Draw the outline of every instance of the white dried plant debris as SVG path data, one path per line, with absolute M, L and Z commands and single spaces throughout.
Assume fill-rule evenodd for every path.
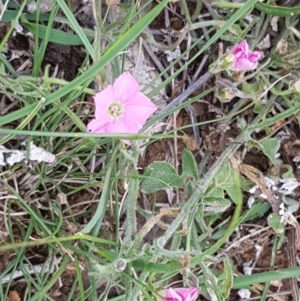
M 281 218 L 281 224 L 284 220 L 284 203 L 280 203 L 279 206 L 279 212 L 278 213 Z
M 252 261 L 248 261 L 250 262 L 245 262 L 243 265 L 243 271 L 244 275 L 251 275 L 252 273 L 253 268 L 252 263 Z
M 24 30 L 22 26 L 21 26 L 19 22 L 17 22 L 17 24 L 15 26 L 12 36 L 16 36 L 17 33 L 22 34 L 23 34 L 23 30 Z
M 281 280 L 271 280 L 270 283 L 272 286 L 279 287 L 279 288 L 282 287 L 283 284 Z
M 296 156 L 293 158 L 293 162 L 298 163 L 300 162 L 300 156 Z
M 265 183 L 267 188 L 273 190 L 277 190 L 277 186 L 276 188 L 274 180 L 271 179 L 267 177 L 264 177 Z
M 43 264 L 34 265 L 24 264 L 22 270 L 17 269 L 12 273 L 6 275 L 1 279 L 3 284 L 7 283 L 12 280 L 24 276 L 24 270 L 26 274 L 39 274 L 43 272 L 44 273 L 53 273 L 56 265 L 60 263 L 62 258 L 54 258 L 54 261 L 52 258 L 48 258 L 46 262 Z
M 37 147 L 32 141 L 29 146 L 29 159 L 33 161 L 43 162 L 51 164 L 55 163 L 56 159 L 56 156 L 51 153 L 47 151 L 43 148 L 41 147 Z
M 258 186 L 255 186 L 249 190 L 249 193 L 254 194 L 258 188 Z M 266 195 L 263 193 L 262 192 L 259 196 L 260 198 L 265 200 L 268 199 L 267 195 Z
M 3 166 L 7 166 L 7 165 L 11 166 L 22 161 L 25 157 L 24 153 L 23 151 L 15 150 L 10 150 L 3 146 L 0 146 L 0 165 Z
M 280 182 L 284 184 L 279 188 L 279 193 L 286 195 L 294 194 L 293 193 L 294 191 L 300 184 L 295 178 L 288 178 L 284 179 L 279 179 Z
M 0 145 L 0 166 L 6 166 L 6 164 L 4 160 L 4 156 L 2 151 L 1 153 L 1 148 L 2 148 Z
M 256 47 L 261 50 L 268 49 L 269 49 L 271 45 L 270 40 L 270 36 L 268 33 L 266 36 Z
M 257 17 L 252 14 L 250 14 L 246 16 L 245 15 L 244 20 L 248 22 L 248 24 L 249 24 Z
M 253 186 L 252 188 L 250 188 L 248 192 L 252 194 L 256 194 L 255 193 L 258 188 L 258 185 Z
M 167 61 L 170 62 L 177 59 L 181 54 L 181 52 L 179 46 L 178 46 L 172 51 L 167 50 L 164 52 L 166 55 Z
M 166 188 L 165 190 L 167 195 L 169 204 L 171 204 L 172 206 L 173 202 L 173 201 L 175 194 L 172 188 Z
M 278 31 L 278 25 L 279 17 L 277 16 L 273 16 L 275 17 L 272 17 L 270 24 L 273 31 L 276 32 Z
M 0 166 L 11 166 L 24 160 L 26 157 L 27 150 L 21 150 L 23 151 L 18 150 L 8 149 L 4 146 L 0 146 Z M 34 144 L 31 142 L 29 146 L 29 155 L 28 159 L 32 161 L 43 162 L 51 164 L 54 164 L 56 161 L 56 156 L 42 148 L 43 147 L 38 147 Z M 25 144 L 23 143 L 23 145 L 27 145 Z
M 41 0 L 40 7 L 40 12 L 42 13 L 46 13 L 51 11 L 53 6 L 53 0 Z M 37 8 L 37 4 L 36 1 L 31 1 L 27 6 L 27 10 L 29 13 L 33 13 L 36 12 Z
M 278 187 L 275 184 L 274 180 L 271 179 L 267 177 L 264 177 L 264 179 L 265 185 L 268 190 L 273 193 L 278 191 Z M 259 189 L 258 185 L 256 185 L 254 186 L 247 191 L 251 194 L 255 194 L 257 190 L 258 189 Z M 262 193 L 258 196 L 263 199 L 268 199 L 268 196 L 263 193 Z
M 67 195 L 63 193 L 58 193 L 58 195 L 57 195 L 60 205 L 64 205 L 68 204 Z
M 27 154 L 23 151 L 20 151 L 16 150 L 14 151 L 10 153 L 9 152 L 9 156 L 6 160 L 6 161 L 9 166 L 13 166 L 13 165 L 22 161 L 25 159 L 25 154 Z
M 276 47 L 276 51 L 280 54 L 282 55 L 287 53 L 288 51 L 288 45 L 287 41 L 286 41 L 282 39 L 277 43 Z
M 248 289 L 242 289 L 238 290 L 237 294 L 238 294 L 240 298 L 246 300 L 250 299 L 251 295 L 251 291 Z
M 257 244 L 255 244 L 254 249 L 255 247 L 256 255 L 256 259 L 258 259 L 262 251 L 262 246 L 261 246 Z
M 218 129 L 223 133 L 224 133 L 231 129 L 231 128 L 228 124 L 224 123 L 220 123 L 219 125 L 218 123 L 217 129 Z M 223 117 L 222 115 L 221 117 Z
M 250 196 L 247 202 L 247 205 L 249 209 L 252 207 L 255 201 L 255 200 L 254 196 Z
M 275 155 L 275 159 L 279 159 L 281 155 L 280 153 L 276 153 Z

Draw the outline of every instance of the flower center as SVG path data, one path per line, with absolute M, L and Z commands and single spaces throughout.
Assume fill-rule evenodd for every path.
M 115 118 L 119 118 L 119 117 L 123 116 L 124 112 L 124 108 L 122 104 L 118 102 L 115 102 L 111 104 L 110 105 L 108 108 L 108 113 L 111 117 Z

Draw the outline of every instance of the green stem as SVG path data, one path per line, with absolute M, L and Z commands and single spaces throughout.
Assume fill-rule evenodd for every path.
M 51 236 L 46 238 L 38 239 L 31 241 L 25 241 L 18 243 L 14 243 L 3 245 L 0 246 L 0 252 L 11 250 L 19 249 L 25 247 L 30 247 L 44 245 L 54 243 L 65 242 L 69 241 L 84 240 L 101 243 L 103 244 L 103 243 L 108 245 L 117 246 L 118 244 L 112 241 L 111 241 L 93 236 L 87 235 L 88 234 L 77 233 L 79 234 L 71 235 L 72 236 L 55 237 Z
M 69 84 L 70 82 L 61 79 L 55 78 L 47 78 L 46 84 L 56 84 L 61 86 L 65 86 Z M 94 95 L 95 93 L 96 92 L 92 89 L 88 88 L 84 88 L 81 86 L 74 86 L 75 90 L 83 91 L 83 92 L 87 94 Z
M 150 44 L 162 51 L 173 51 L 176 47 L 180 45 L 189 30 L 188 26 L 187 26 L 180 31 L 180 35 L 175 43 L 172 44 L 167 46 L 168 45 L 166 45 L 156 42 L 153 36 L 150 31 L 147 30 L 141 34 L 145 41 Z
M 105 177 L 104 185 L 101 196 L 99 200 L 98 206 L 94 215 L 90 221 L 88 223 L 83 229 L 81 232 L 85 234 L 90 232 L 95 226 L 97 223 L 101 223 L 104 217 L 106 211 L 107 203 L 109 198 L 107 194 L 108 191 L 110 191 L 111 181 L 111 176 L 114 166 L 115 165 L 111 164 L 108 167 Z M 119 149 L 120 148 L 116 147 L 112 155 L 110 162 L 115 162 Z
M 226 1 L 220 1 L 215 5 L 219 8 L 224 9 L 228 8 L 229 9 L 238 9 L 242 7 L 243 5 L 243 3 L 233 3 Z
M 265 76 L 262 72 L 258 72 L 260 73 L 260 77 L 262 78 L 264 82 L 269 88 L 272 93 L 277 96 L 284 96 L 289 95 L 293 93 L 292 89 L 290 89 L 283 91 L 278 91 L 274 86 L 274 84 L 280 80 L 278 80 L 274 83 L 272 84 L 271 85 Z
M 192 22 L 195 22 L 193 21 L 197 20 L 198 17 L 203 7 L 203 3 L 202 0 L 197 0 L 196 3 L 196 7 L 191 17 Z
M 288 17 L 300 14 L 300 6 L 287 7 L 271 5 L 263 3 L 259 1 L 254 5 L 257 10 L 268 15 L 275 16 L 284 17 Z M 243 6 L 243 3 L 233 3 L 226 1 L 220 1 L 215 5 L 219 8 L 237 9 Z
M 59 264 L 59 268 L 49 281 L 46 282 L 48 283 L 44 285 L 35 295 L 30 298 L 30 301 L 42 300 L 44 298 L 43 295 L 51 289 L 57 281 L 62 274 L 66 269 L 67 264 L 69 260 L 69 256 L 67 255 L 65 255 L 62 262 Z
M 69 133 L 67 132 L 52 132 L 34 131 L 26 130 L 8 129 L 0 127 L 0 128 L 0 137 L 4 136 L 2 134 L 10 134 L 24 136 L 48 137 L 62 137 L 67 138 L 65 137 L 78 138 L 114 138 L 130 140 L 139 140 L 150 139 L 155 137 L 155 139 L 170 138 L 174 138 L 175 136 L 174 134 L 167 135 L 165 134 L 158 134 L 154 136 L 153 135 L 139 134 L 122 134 L 124 133 L 116 134 L 102 134 L 78 132 Z M 0 120 L 0 126 L 3 125 Z M 19 138 L 23 140 L 23 137 Z
M 23 1 L 23 2 L 19 9 L 18 8 L 18 12 L 14 21 L 12 22 L 10 27 L 6 34 L 2 39 L 0 45 L 0 50 L 1 52 L 4 46 L 7 42 L 12 33 L 16 26 L 18 22 L 19 18 L 20 18 L 27 3 L 27 1 Z
M 262 3 L 263 2 L 258 2 L 255 4 L 255 8 L 264 13 L 269 15 L 283 17 L 288 17 L 300 14 L 300 6 L 287 7 L 270 5 Z

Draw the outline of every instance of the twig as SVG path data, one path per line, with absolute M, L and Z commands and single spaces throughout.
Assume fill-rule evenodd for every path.
M 164 72 L 162 76 L 166 79 L 170 78 L 169 77 L 168 71 L 165 72 L 164 73 L 165 68 L 158 59 L 156 55 L 154 53 L 151 48 L 146 42 L 147 41 L 143 40 L 143 46 L 147 52 L 149 56 L 150 56 L 154 63 L 161 73 Z
M 213 77 L 213 74 L 208 71 L 208 72 L 203 75 L 182 93 L 177 97 L 170 103 L 161 110 L 156 114 L 155 113 L 154 117 L 158 116 L 162 116 L 170 110 L 178 106 L 182 103 L 187 100 L 188 97 L 192 94 L 198 89 L 202 87 L 208 81 Z
M 288 241 L 287 246 L 288 263 L 289 267 L 296 267 L 297 265 L 296 260 L 296 256 L 297 252 L 296 247 L 297 242 L 296 241 L 296 230 L 295 228 L 291 228 L 287 236 Z M 294 300 L 300 300 L 300 295 L 298 286 L 297 279 L 296 277 L 291 277 L 290 280 L 291 288 L 293 299 Z
M 29 264 L 25 264 L 23 265 L 24 269 L 24 271 L 18 269 L 16 270 L 12 273 L 6 275 L 1 279 L 2 283 L 2 285 L 14 279 L 22 277 L 25 274 L 34 274 L 43 272 L 44 273 L 53 273 L 54 271 L 55 265 L 59 263 L 62 259 L 61 257 L 59 258 L 54 258 L 54 260 L 52 263 L 52 258 L 48 258 L 46 262 L 44 264 L 40 264 L 36 265 L 33 266 Z

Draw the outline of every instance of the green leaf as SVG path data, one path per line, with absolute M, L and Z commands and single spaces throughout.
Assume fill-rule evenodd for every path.
M 230 178 L 231 167 L 229 163 L 226 163 L 219 169 L 214 178 L 215 181 L 217 186 L 222 186 L 227 183 L 229 176 Z
M 222 187 L 217 187 L 213 186 L 215 187 L 210 187 L 208 191 L 205 194 L 205 198 L 224 198 L 224 191 Z
M 281 269 L 274 271 L 269 271 L 261 273 L 251 275 L 247 276 L 240 276 L 234 279 L 233 288 L 236 289 L 244 288 L 254 284 L 268 282 L 268 281 L 285 279 L 300 276 L 300 267 L 293 267 L 291 268 Z
M 229 296 L 230 290 L 232 288 L 233 284 L 233 270 L 232 265 L 229 259 L 227 258 L 225 258 L 224 263 L 224 279 L 221 283 L 220 285 L 221 293 L 225 299 Z
M 1 22 L 10 22 L 12 21 L 16 18 L 17 14 L 17 10 L 6 10 L 4 13 L 3 18 L 2 16 Z M 22 14 L 22 16 L 24 15 L 27 21 L 28 20 L 35 21 L 37 18 L 37 14 L 35 13 L 31 13 L 33 14 L 27 13 L 29 14 Z M 39 14 L 39 21 L 48 21 L 50 15 L 48 14 Z
M 61 0 L 57 0 L 57 3 L 66 16 L 70 23 L 72 28 L 80 38 L 80 39 L 85 47 L 85 48 L 89 54 L 93 59 L 94 56 L 94 51 L 93 47 L 87 37 L 80 25 L 78 23 L 74 15 L 68 6 L 66 1 Z
M 228 164 L 230 169 L 229 176 L 228 175 L 227 181 L 223 186 L 224 189 L 227 193 L 233 202 L 236 204 L 240 201 L 242 201 L 241 198 L 242 198 L 241 193 L 241 189 L 240 185 L 237 184 L 240 183 L 240 180 L 237 180 L 236 177 L 240 177 L 240 176 L 239 172 L 238 172 L 232 168 L 230 164 Z
M 82 45 L 83 43 L 79 36 L 77 35 L 72 34 L 60 31 L 52 28 L 50 32 L 49 39 L 49 41 L 57 44 L 66 45 Z M 37 25 L 32 23 L 26 22 L 25 24 L 28 30 L 34 35 L 39 34 L 39 38 L 44 39 L 45 39 L 47 30 L 48 27 L 43 25 Z M 92 41 L 92 37 L 88 37 L 91 39 Z
M 242 86 L 243 86 L 242 90 L 244 93 L 251 94 L 255 94 L 261 91 L 261 87 L 260 83 L 256 81 L 257 82 L 251 83 L 243 82 Z
M 246 213 L 241 216 L 240 220 L 240 224 L 241 224 L 253 219 L 266 213 L 271 207 L 270 203 L 266 202 L 263 203 L 259 202 L 257 203 L 255 203 Z
M 141 186 L 144 193 L 150 193 L 167 188 L 175 187 L 182 188 L 183 186 L 183 177 L 179 176 L 173 166 L 166 162 L 154 162 L 148 166 L 144 174 L 144 179 Z
M 213 301 L 225 301 L 225 298 L 223 298 L 217 278 L 212 272 L 204 263 L 200 263 L 205 281 L 206 286 L 208 293 L 210 296 L 210 300 Z
M 287 209 L 290 213 L 294 213 L 298 211 L 299 207 L 299 201 L 285 195 L 282 196 L 282 201 L 287 205 Z
M 267 156 L 274 165 L 276 165 L 276 160 L 275 156 L 278 151 L 279 151 L 280 145 L 280 141 L 276 138 L 267 138 L 260 142 L 259 145 L 261 146 L 262 150 L 266 156 Z
M 225 163 L 219 170 L 216 175 L 214 179 L 216 183 L 215 182 L 215 186 L 221 188 L 221 189 L 226 191 L 230 197 L 232 201 L 236 204 L 240 197 L 241 193 L 241 186 L 240 188 L 238 184 L 237 186 L 236 176 L 234 171 L 230 164 L 231 163 Z M 213 196 L 213 189 L 209 194 L 209 195 Z
M 273 213 L 269 215 L 267 219 L 268 224 L 277 234 L 281 234 L 284 230 L 284 225 L 282 221 L 281 222 L 281 217 L 277 214 L 275 213 Z
M 286 172 L 282 174 L 282 177 L 283 179 L 292 178 L 294 177 L 294 174 L 292 166 L 288 164 L 285 164 L 281 166 L 282 170 L 287 170 Z
M 182 162 L 183 168 L 182 175 L 185 176 L 189 176 L 193 178 L 198 180 L 199 179 L 197 167 L 194 157 L 194 156 L 190 150 L 184 149 L 182 157 Z
M 223 198 L 209 198 L 205 197 L 204 200 L 204 211 L 207 212 L 213 212 L 217 213 L 220 212 L 224 212 L 231 204 L 232 203 L 228 200 Z

